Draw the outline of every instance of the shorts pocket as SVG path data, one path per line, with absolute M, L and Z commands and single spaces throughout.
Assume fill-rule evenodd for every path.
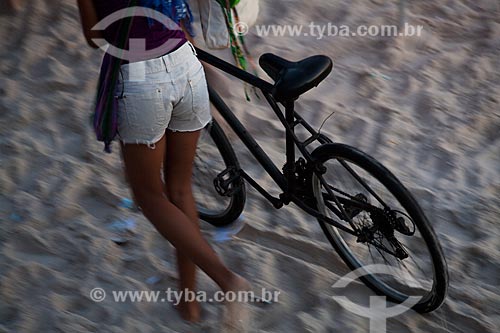
M 135 128 L 146 129 L 150 128 L 153 129 L 159 126 L 166 126 L 170 117 L 164 105 L 162 90 L 158 88 L 153 88 L 146 91 L 136 92 L 124 92 L 122 100 L 124 109 L 123 114 L 128 126 Z

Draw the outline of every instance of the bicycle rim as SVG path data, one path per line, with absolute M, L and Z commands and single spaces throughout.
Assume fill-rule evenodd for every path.
M 395 196 L 394 192 L 400 193 L 401 189 L 387 188 L 387 179 L 381 181 L 375 176 L 356 163 L 344 158 L 332 158 L 324 162 L 327 171 L 323 176 L 327 182 L 341 192 L 334 192 L 340 197 L 363 195 L 369 204 L 381 208 L 380 199 L 393 209 L 407 214 L 415 224 L 415 234 L 411 236 L 402 235 L 395 232 L 397 239 L 409 255 L 406 259 L 399 259 L 368 242 L 362 243 L 358 242 L 358 238 L 342 230 L 325 223 L 322 225 L 333 241 L 336 249 L 352 269 L 374 265 L 386 265 L 388 274 L 370 273 L 370 269 L 366 269 L 365 280 L 379 292 L 388 296 L 394 301 L 402 302 L 410 296 L 420 297 L 419 303 L 428 302 L 433 295 L 436 282 L 436 274 L 431 251 L 429 249 L 433 247 L 427 236 L 428 230 L 419 230 L 426 222 L 411 208 L 411 215 L 406 209 L 412 200 Z M 319 211 L 326 216 L 339 221 L 338 217 L 328 208 L 328 204 L 336 204 L 328 201 L 326 191 L 316 175 L 313 175 L 313 189 L 317 202 Z M 360 211 L 352 218 L 352 222 L 358 227 L 374 225 L 373 218 L 365 211 Z M 353 176 L 351 171 L 355 172 L 373 191 L 379 198 L 377 198 Z M 384 176 L 392 181 L 392 187 L 403 186 L 389 173 Z M 382 238 L 378 240 L 390 250 L 390 245 L 387 240 Z M 342 206 L 348 211 L 353 207 Z M 344 166 L 350 167 L 351 172 Z

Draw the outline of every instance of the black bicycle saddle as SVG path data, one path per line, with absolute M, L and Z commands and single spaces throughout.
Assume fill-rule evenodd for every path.
M 266 53 L 259 58 L 259 64 L 263 69 L 275 82 L 273 95 L 278 101 L 295 100 L 302 94 L 316 86 L 327 77 L 333 67 L 333 62 L 329 57 L 322 55 L 317 55 L 295 62 L 289 61 L 274 54 Z

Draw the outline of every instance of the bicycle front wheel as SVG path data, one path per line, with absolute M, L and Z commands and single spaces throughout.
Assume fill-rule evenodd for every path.
M 424 213 L 410 193 L 390 171 L 374 159 L 355 148 L 342 144 L 326 144 L 317 148 L 311 156 L 323 166 L 324 175 L 312 175 L 312 188 L 319 213 L 355 231 L 354 235 L 319 219 L 320 225 L 331 244 L 351 269 L 363 268 L 363 275 L 359 278 L 376 293 L 387 296 L 393 302 L 402 303 L 412 298 L 411 304 L 407 302 L 414 310 L 421 312 L 431 312 L 442 304 L 447 293 L 448 277 L 446 262 L 434 231 Z
M 217 121 L 215 119 L 202 130 L 199 138 L 195 155 L 193 171 L 193 194 L 197 207 L 198 213 L 201 219 L 217 227 L 228 225 L 237 219 L 243 210 L 246 198 L 245 185 L 242 179 L 238 177 L 231 182 L 226 183 L 222 193 L 219 185 L 219 191 L 216 186 L 221 183 L 217 180 L 225 180 L 239 169 L 239 164 L 235 154 L 229 141 Z M 224 173 L 224 178 L 220 175 Z

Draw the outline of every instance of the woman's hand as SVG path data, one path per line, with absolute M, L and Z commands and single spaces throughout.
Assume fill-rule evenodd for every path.
M 95 49 L 100 47 L 94 43 L 92 39 L 97 38 L 103 38 L 102 31 L 90 30 L 98 23 L 98 19 L 93 0 L 77 0 L 82 24 L 83 32 L 88 44 Z

